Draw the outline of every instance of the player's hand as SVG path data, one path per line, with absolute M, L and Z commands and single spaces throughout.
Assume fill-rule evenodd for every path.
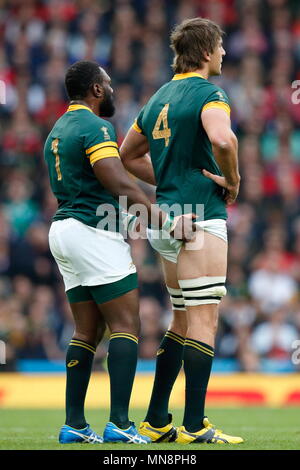
M 237 197 L 238 196 L 240 183 L 239 182 L 235 185 L 230 185 L 227 181 L 225 177 L 218 175 L 212 173 L 204 169 L 203 168 L 202 173 L 205 177 L 206 177 L 212 180 L 217 184 L 225 189 L 224 199 L 226 203 L 226 205 L 232 205 L 235 201 Z
M 196 219 L 196 215 L 191 213 L 192 214 L 186 214 L 181 216 L 177 216 L 174 218 L 173 229 L 170 233 L 171 236 L 178 240 L 184 241 L 185 242 L 190 241 L 194 238 L 196 230 L 196 226 L 194 222 Z

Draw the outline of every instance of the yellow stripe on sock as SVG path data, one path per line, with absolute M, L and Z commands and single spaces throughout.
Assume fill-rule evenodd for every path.
M 75 346 L 83 348 L 93 353 L 94 355 L 95 353 L 95 351 L 94 351 L 90 348 L 86 346 L 80 344 L 70 343 L 70 346 Z
M 76 346 L 84 348 L 88 350 L 94 354 L 95 354 L 96 350 L 96 349 L 86 343 L 76 340 L 71 340 L 70 344 L 68 345 Z
M 191 340 L 187 338 L 186 341 L 188 343 L 191 345 L 195 346 L 196 347 L 201 348 L 201 349 L 209 354 L 214 354 L 214 352 L 204 346 L 200 344 L 195 341 Z
M 96 351 L 96 348 L 90 344 L 82 340 L 76 339 L 77 338 L 73 338 L 72 337 L 71 342 L 75 342 L 82 345 L 89 347 L 95 351 Z
M 94 354 L 95 354 L 96 350 L 90 346 L 83 344 L 77 343 L 73 343 L 71 340 L 71 344 L 70 342 L 69 346 L 77 346 L 81 348 L 86 349 Z
M 118 336 L 110 338 L 111 340 L 114 339 L 122 338 L 130 340 L 136 343 L 137 344 L 138 344 L 138 340 L 135 339 L 127 336 L 121 335 Z
M 125 334 L 119 333 L 121 334 L 117 334 L 111 335 L 110 339 L 114 339 L 122 337 L 123 338 L 129 339 L 137 343 L 138 343 L 138 338 L 133 335 Z
M 75 339 L 72 338 L 70 341 L 71 342 L 76 342 L 76 343 L 84 345 L 89 347 L 95 350 L 96 350 L 96 348 L 90 344 L 86 342 L 81 340 Z
M 182 339 L 178 337 L 173 332 L 167 331 L 168 332 L 164 335 L 167 337 L 173 339 L 173 340 L 178 342 L 183 345 L 184 345 L 185 340 L 182 337 Z
M 171 336 L 165 335 L 166 336 L 171 339 L 177 342 L 181 345 L 184 346 L 184 342 L 182 342 L 176 338 Z
M 134 335 L 129 333 L 123 332 L 115 332 L 117 333 L 113 333 L 112 332 L 111 337 L 119 335 L 124 335 L 129 336 L 137 340 L 139 339 Z
M 170 330 L 167 330 L 166 335 L 168 334 L 172 335 L 178 339 L 183 341 L 186 339 L 181 336 L 177 334 Z
M 190 342 L 190 340 L 186 340 L 185 343 L 185 345 L 193 347 L 206 354 L 212 357 L 214 357 L 214 353 L 211 351 L 207 349 L 196 343 Z
M 138 343 L 138 338 L 136 336 L 126 333 L 115 333 L 110 336 L 110 339 L 120 338 L 124 338 L 129 339 L 137 343 Z
M 209 356 L 214 357 L 214 354 L 212 353 L 208 353 L 208 352 L 193 344 L 185 343 L 185 346 L 189 346 L 194 348 L 205 354 Z
M 192 344 L 186 343 L 185 346 L 189 346 L 195 349 L 196 349 L 204 354 L 205 354 L 211 357 L 214 357 L 214 354 L 213 353 L 209 353 L 199 347 L 196 346 Z
M 210 349 L 201 344 L 200 344 L 196 341 L 189 338 L 186 338 L 186 341 L 190 341 L 188 342 L 193 343 L 198 346 L 202 348 L 208 352 L 212 353 L 214 352 Z

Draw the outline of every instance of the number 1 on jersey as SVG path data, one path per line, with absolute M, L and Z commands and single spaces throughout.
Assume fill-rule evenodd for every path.
M 163 108 L 158 117 L 152 132 L 152 135 L 153 139 L 165 139 L 165 146 L 169 146 L 169 141 L 171 134 L 171 130 L 168 126 L 168 117 L 169 103 L 163 107 Z M 163 128 L 161 130 L 160 128 L 162 124 Z
M 62 176 L 60 168 L 60 157 L 58 153 L 58 149 L 59 139 L 57 138 L 53 140 L 51 145 L 51 149 L 54 154 L 56 159 L 55 164 L 55 166 L 57 174 L 57 179 L 58 181 L 62 180 Z

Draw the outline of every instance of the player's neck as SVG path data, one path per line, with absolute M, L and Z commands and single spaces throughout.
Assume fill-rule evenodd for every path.
M 70 105 L 80 105 L 88 107 L 94 114 L 99 115 L 99 105 L 97 104 L 92 100 L 87 99 L 85 100 L 74 100 L 70 101 Z
M 202 68 L 200 70 L 200 68 L 196 70 L 193 70 L 194 73 L 197 73 L 207 80 L 209 77 L 209 73 L 208 68 L 204 67 Z

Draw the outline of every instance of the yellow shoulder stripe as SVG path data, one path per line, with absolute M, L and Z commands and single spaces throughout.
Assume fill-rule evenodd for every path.
M 107 158 L 114 157 L 120 158 L 118 149 L 114 147 L 106 147 L 108 148 L 103 148 L 96 151 L 92 154 L 90 158 L 90 162 L 92 165 L 97 161 L 101 159 Z
M 139 133 L 142 133 L 142 129 L 138 126 L 137 121 L 138 120 L 135 120 L 132 126 L 133 129 Z
M 107 142 L 100 143 L 91 147 L 86 150 L 86 154 L 89 156 L 92 153 L 99 149 L 106 147 L 114 147 L 118 149 L 118 145 L 116 142 L 112 141 L 105 141 Z
M 223 109 L 230 117 L 230 107 L 227 103 L 218 101 L 212 101 L 214 102 L 210 102 L 204 105 L 202 109 L 202 112 L 208 109 Z

